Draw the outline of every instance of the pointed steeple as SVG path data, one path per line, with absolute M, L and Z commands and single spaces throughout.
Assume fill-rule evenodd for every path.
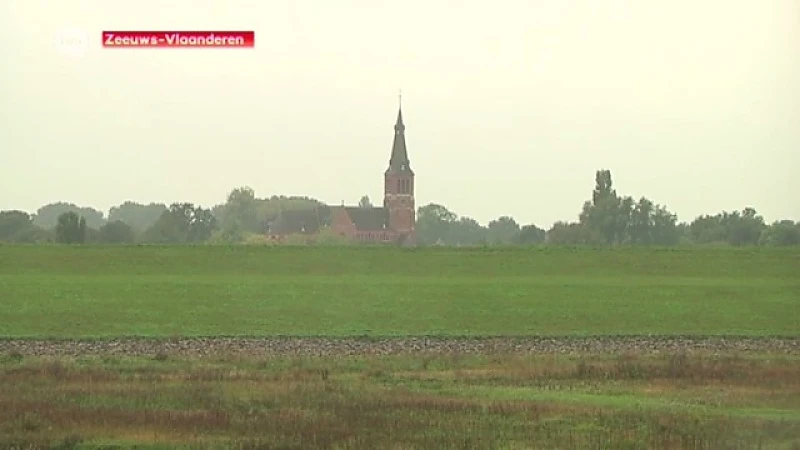
M 400 104 L 398 111 L 396 124 L 394 126 L 394 138 L 389 166 L 387 172 L 407 172 L 412 173 L 410 166 L 410 162 L 407 153 L 405 138 L 404 134 L 405 128 L 402 116 L 402 108 Z
M 399 109 L 397 118 L 395 126 L 395 131 L 398 132 L 404 132 L 405 128 L 402 118 L 402 111 L 403 110 Z

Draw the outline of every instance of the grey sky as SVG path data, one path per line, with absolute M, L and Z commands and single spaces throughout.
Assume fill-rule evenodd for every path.
M 782 218 L 800 220 L 800 2 L 795 0 L 545 1 L 524 0 L 472 1 L 145 0 L 122 2 L 79 0 L 4 0 L 0 8 L 0 99 L 0 208 L 34 211 L 45 203 L 62 200 L 105 210 L 124 201 L 189 201 L 209 206 L 221 202 L 232 188 L 248 184 L 260 195 L 308 195 L 330 203 L 355 203 L 366 193 L 378 204 L 382 196 L 382 173 L 388 163 L 399 87 L 402 91 L 409 155 L 417 177 L 417 205 L 436 202 L 484 223 L 503 214 L 547 227 L 557 220 L 574 220 L 591 191 L 595 169 L 611 169 L 618 192 L 665 204 L 682 219 L 752 205 L 770 221 Z M 255 49 L 102 49 L 100 31 L 113 30 L 238 29 L 256 31 Z M 84 29 L 92 40 L 84 57 L 73 57 L 57 52 L 53 37 L 64 28 Z

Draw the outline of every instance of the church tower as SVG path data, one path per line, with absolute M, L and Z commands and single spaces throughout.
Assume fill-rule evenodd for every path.
M 384 207 L 388 212 L 388 219 L 390 228 L 399 234 L 402 240 L 406 242 L 413 242 L 415 233 L 414 173 L 410 167 L 410 162 L 408 158 L 404 133 L 405 129 L 402 116 L 401 106 L 398 111 L 397 121 L 394 127 L 394 137 L 389 166 L 384 175 L 385 185 Z

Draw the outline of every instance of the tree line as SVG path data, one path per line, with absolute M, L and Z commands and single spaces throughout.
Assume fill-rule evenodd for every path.
M 480 245 L 648 245 L 667 246 L 693 244 L 742 246 L 747 245 L 782 246 L 800 245 L 800 222 L 782 220 L 767 224 L 754 208 L 746 207 L 740 211 L 723 211 L 713 215 L 702 215 L 688 223 L 682 222 L 664 206 L 643 197 L 637 199 L 616 193 L 609 170 L 598 170 L 595 177 L 595 188 L 580 210 L 577 221 L 560 221 L 545 229 L 533 224 L 519 224 L 512 216 L 501 216 L 484 225 L 470 217 L 458 215 L 441 204 L 431 203 L 417 208 L 417 240 L 423 245 L 473 246 Z M 192 244 L 200 243 L 221 244 L 256 243 L 265 242 L 270 223 L 277 218 L 280 210 L 317 209 L 325 236 L 330 220 L 329 206 L 312 198 L 279 196 L 259 199 L 250 187 L 233 188 L 224 203 L 208 208 L 188 203 L 163 204 L 159 203 L 142 204 L 128 201 L 111 208 L 107 216 L 102 211 L 63 202 L 45 205 L 32 214 L 18 210 L 0 211 L 0 242 L 15 243 Z M 369 197 L 363 196 L 357 204 L 361 207 L 373 207 Z M 331 235 L 324 242 L 344 243 Z

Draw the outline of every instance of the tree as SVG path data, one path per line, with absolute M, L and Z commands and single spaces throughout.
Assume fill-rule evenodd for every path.
M 214 231 L 218 228 L 217 223 L 215 218 L 209 209 L 205 209 L 197 206 L 192 212 L 190 222 L 189 221 L 188 238 L 189 242 L 201 242 L 210 238 Z
M 763 232 L 767 227 L 762 217 L 758 215 L 755 209 L 748 207 L 741 211 L 723 212 L 713 216 L 706 215 L 696 218 L 689 226 L 691 236 L 693 241 L 698 244 L 719 243 L 726 243 L 737 246 L 758 244 Z
M 425 244 L 433 244 L 439 242 L 446 242 L 450 240 L 454 225 L 458 218 L 456 214 L 450 211 L 442 205 L 432 203 L 418 208 L 416 228 L 417 236 L 420 243 Z
M 669 212 L 665 206 L 656 205 L 655 211 L 651 216 L 652 218 L 651 243 L 664 246 L 672 246 L 680 243 L 681 231 L 677 225 L 677 216 Z
M 80 207 L 71 203 L 59 202 L 46 205 L 38 209 L 34 219 L 34 224 L 42 228 L 47 229 L 55 227 L 58 222 L 58 218 L 64 213 L 69 212 L 73 212 L 80 217 L 84 217 L 88 227 L 98 229 L 106 222 L 102 212 L 90 207 Z
M 676 224 L 675 231 L 677 238 L 677 243 L 680 245 L 691 245 L 692 241 L 690 229 L 689 224 L 685 222 L 681 222 Z M 677 216 L 676 221 L 677 223 Z
M 633 208 L 629 230 L 631 244 L 651 244 L 653 241 L 654 218 L 652 217 L 654 212 L 654 204 L 643 196 Z
M 625 233 L 625 228 L 628 222 L 626 217 L 629 213 L 632 201 L 627 200 L 623 203 L 614 190 L 610 170 L 598 170 L 595 177 L 595 188 L 592 194 L 592 200 L 584 203 L 580 217 L 580 223 L 603 237 L 606 243 L 611 244 L 623 242 Z
M 69 244 L 80 244 L 85 242 L 86 238 L 86 220 L 81 216 L 72 211 L 69 211 L 61 214 L 58 218 L 56 226 L 56 241 L 60 243 Z
M 598 244 L 604 242 L 604 237 L 594 230 L 583 224 L 579 223 L 568 223 L 559 221 L 555 223 L 547 232 L 546 237 L 546 243 L 554 245 L 589 245 Z
M 621 243 L 630 241 L 631 229 L 635 207 L 635 202 L 631 196 L 624 196 L 619 202 L 617 213 L 616 227 L 617 233 L 617 242 Z M 652 202 L 641 197 L 646 201 L 652 206 Z
M 758 244 L 769 246 L 787 246 L 800 245 L 800 222 L 796 224 L 789 220 L 776 221 L 762 231 Z
M 712 216 L 708 215 L 704 215 L 696 218 L 689 225 L 689 234 L 693 243 L 700 244 L 722 243 L 727 242 L 726 230 L 722 223 L 721 216 L 719 215 Z
M 747 245 L 757 245 L 762 232 L 766 227 L 762 216 L 758 215 L 755 209 L 751 207 L 747 207 L 740 212 L 734 212 L 723 219 L 723 224 L 727 229 L 727 235 L 729 243 L 736 246 Z
M 159 218 L 156 223 L 144 233 L 143 238 L 145 242 L 178 244 L 183 243 L 195 243 L 204 241 L 210 238 L 213 232 L 218 229 L 216 219 L 210 210 L 195 206 L 191 203 L 173 203 Z
M 267 230 L 267 223 L 275 219 L 281 210 L 307 210 L 316 209 L 321 225 L 325 226 L 329 226 L 331 217 L 330 212 L 330 207 L 318 200 L 307 197 L 293 196 L 278 196 L 274 195 L 269 198 L 254 198 L 255 210 L 255 223 L 249 230 L 243 226 L 242 232 L 265 233 Z M 221 225 L 222 229 L 229 225 L 226 221 L 226 204 L 215 205 L 212 209 L 212 213 Z
M 595 187 L 592 194 L 592 204 L 596 206 L 603 202 L 604 200 L 617 198 L 616 192 L 613 188 L 612 176 L 610 170 L 603 169 L 596 172 L 595 181 Z
M 135 235 L 131 226 L 120 220 L 116 220 L 107 223 L 98 230 L 96 238 L 97 242 L 112 244 L 120 244 L 131 243 L 134 241 Z
M 52 242 L 53 238 L 53 234 L 51 230 L 45 230 L 33 224 L 33 217 L 25 212 L 17 210 L 0 211 L 0 241 L 19 243 L 31 243 Z
M 657 205 L 643 196 L 636 203 L 631 196 L 619 197 L 613 187 L 610 170 L 601 170 L 596 173 L 595 181 L 596 185 L 592 195 L 592 200 L 584 203 L 579 219 L 580 224 L 591 231 L 596 236 L 600 236 L 605 244 L 674 245 L 679 242 L 681 233 L 677 226 L 677 217 L 668 211 L 665 206 Z M 556 232 L 561 235 L 566 232 L 563 226 Z M 573 230 L 569 233 L 577 233 Z
M 246 233 L 254 233 L 262 231 L 262 225 L 258 210 L 258 202 L 255 196 L 254 190 L 247 186 L 234 189 L 229 193 L 226 203 L 223 206 L 221 212 L 221 220 L 222 236 L 225 241 L 230 242 L 240 242 Z M 212 216 L 216 216 L 212 211 Z
M 9 211 L 0 211 L 0 241 L 13 242 L 26 242 L 29 238 L 38 228 L 33 223 L 33 219 L 28 213 L 17 210 L 11 210 Z
M 366 195 L 365 195 L 361 197 L 361 198 L 358 205 L 360 208 L 372 208 L 373 204 L 371 203 L 370 198 Z
M 533 224 L 522 226 L 516 237 L 515 243 L 522 245 L 537 245 L 545 242 L 546 235 L 546 231 Z
M 508 216 L 502 216 L 495 220 L 489 222 L 487 229 L 489 242 L 494 245 L 508 245 L 514 243 L 520 231 L 520 227 L 512 217 Z
M 461 217 L 450 225 L 450 231 L 447 236 L 447 242 L 456 245 L 487 245 L 487 229 L 472 218 L 468 217 Z
M 647 245 L 657 245 L 670 246 L 678 243 L 682 232 L 677 228 L 677 216 L 669 212 L 665 206 L 657 205 L 643 196 L 633 207 L 629 219 L 629 224 L 626 228 L 628 236 L 626 241 L 632 244 Z
M 130 226 L 136 232 L 142 232 L 153 225 L 158 219 L 163 212 L 167 210 L 167 206 L 161 203 L 152 203 L 145 205 L 130 201 L 127 201 L 122 204 L 111 208 L 108 215 L 108 222 L 121 221 Z

